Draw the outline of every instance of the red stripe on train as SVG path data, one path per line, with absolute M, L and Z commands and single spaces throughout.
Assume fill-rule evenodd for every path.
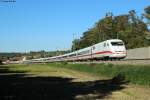
M 78 57 L 90 56 L 100 54 L 107 54 L 105 53 L 114 54 L 126 54 L 126 52 L 118 52 L 114 53 L 110 51 L 101 51 L 103 52 L 98 52 L 90 54 L 82 55 L 78 55 Z M 70 57 L 72 58 L 76 58 L 76 56 L 72 56 L 74 57 Z
M 101 52 L 97 52 L 93 54 L 107 54 L 105 53 L 114 54 L 126 54 L 126 52 L 114 52 L 108 51 L 105 51 Z
M 97 52 L 93 54 L 102 54 L 109 53 L 113 53 L 110 51 L 105 51 L 101 52 Z

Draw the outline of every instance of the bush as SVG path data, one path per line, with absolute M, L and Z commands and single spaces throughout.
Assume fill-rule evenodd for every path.
M 128 82 L 126 79 L 125 75 L 121 73 L 118 74 L 114 77 L 112 79 L 112 83 L 115 84 L 122 82 Z
M 0 61 L 0 65 L 2 65 L 3 64 L 1 59 Z
M 67 65 L 69 63 L 66 61 L 61 62 L 62 65 Z

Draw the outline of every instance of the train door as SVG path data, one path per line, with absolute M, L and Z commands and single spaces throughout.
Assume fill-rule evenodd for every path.
M 109 42 L 104 42 L 103 47 L 103 57 L 108 57 L 109 55 L 109 48 L 110 50 Z
M 107 50 L 107 44 L 108 43 L 104 42 L 103 47 L 103 52 L 106 52 Z
M 92 46 L 90 51 L 90 55 L 91 55 L 90 59 L 93 59 L 93 51 L 95 47 L 93 46 Z

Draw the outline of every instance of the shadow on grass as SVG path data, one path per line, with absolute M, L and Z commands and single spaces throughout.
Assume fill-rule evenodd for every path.
M 103 80 L 84 82 L 72 82 L 73 79 L 72 78 L 52 77 L 32 77 L 26 76 L 25 72 L 19 73 L 21 72 L 15 72 L 15 74 L 9 74 L 9 69 L 8 71 L 6 66 L 6 74 L 1 74 L 0 72 L 0 100 L 71 100 L 80 99 L 84 100 L 91 99 L 89 100 L 97 99 L 97 98 L 101 99 L 107 96 L 111 95 L 112 92 L 120 90 L 124 88 L 123 84 L 124 84 L 128 83 L 126 82 L 122 79 L 118 79 L 114 78 L 109 80 Z
M 13 68 L 12 66 L 2 65 L 0 65 L 0 75 L 3 74 L 8 74 L 19 73 L 23 74 L 21 73 L 26 73 L 28 71 L 14 71 L 10 69 L 10 67 Z

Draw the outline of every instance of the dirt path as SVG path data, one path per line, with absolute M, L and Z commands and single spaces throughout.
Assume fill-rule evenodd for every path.
M 100 77 L 87 73 L 70 70 L 68 69 L 51 67 L 46 65 L 27 65 L 29 66 L 9 67 L 0 67 L 0 83 L 1 93 L 0 100 L 14 100 L 18 99 L 25 100 L 29 99 L 28 100 L 32 98 L 34 100 L 85 100 L 150 100 L 150 95 L 149 97 L 150 92 L 150 88 L 142 87 L 143 86 L 132 85 L 128 83 L 120 81 L 115 82 L 111 79 L 106 78 L 104 77 Z

